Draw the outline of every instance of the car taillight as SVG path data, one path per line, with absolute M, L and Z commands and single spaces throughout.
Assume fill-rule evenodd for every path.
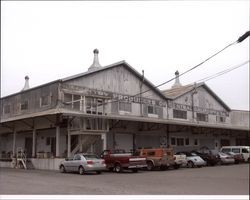
M 93 164 L 93 161 L 92 160 L 88 160 L 87 163 L 88 164 Z

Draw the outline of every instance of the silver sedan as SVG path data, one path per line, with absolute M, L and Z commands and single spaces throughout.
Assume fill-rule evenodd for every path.
M 106 169 L 106 165 L 104 160 L 99 158 L 95 155 L 94 154 L 90 154 L 78 153 L 79 154 L 75 154 L 73 158 L 67 158 L 63 161 L 61 162 L 59 166 L 60 172 L 64 173 L 65 172 L 77 172 L 82 175 L 83 174 L 86 172 L 93 171 L 94 171 L 99 174 L 104 170 Z

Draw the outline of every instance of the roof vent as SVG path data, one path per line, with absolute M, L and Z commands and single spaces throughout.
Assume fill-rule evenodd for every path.
M 25 76 L 25 84 L 23 89 L 22 90 L 22 91 L 26 90 L 30 88 L 29 85 L 29 77 L 27 76 Z
M 99 50 L 98 49 L 94 49 L 93 54 L 94 52 L 94 59 L 93 63 L 88 69 L 88 71 L 93 71 L 101 68 L 101 65 L 99 64 L 98 53 L 99 55 Z
M 175 73 L 175 82 L 173 86 L 171 87 L 174 88 L 181 87 L 182 85 L 180 83 L 179 78 L 179 74 L 178 69 Z

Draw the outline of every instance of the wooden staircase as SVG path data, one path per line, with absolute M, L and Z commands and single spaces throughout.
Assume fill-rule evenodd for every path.
M 27 159 L 27 157 L 25 151 L 20 147 L 18 148 L 17 149 L 16 158 L 12 158 L 17 160 L 15 161 L 16 165 L 15 167 L 17 168 L 26 169 L 34 169 L 34 166 L 31 160 Z

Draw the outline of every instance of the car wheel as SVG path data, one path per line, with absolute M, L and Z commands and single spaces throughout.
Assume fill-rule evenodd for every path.
M 152 171 L 154 167 L 153 163 L 150 161 L 148 162 L 147 163 L 147 169 L 148 171 Z
M 180 165 L 176 164 L 174 165 L 174 169 L 179 169 L 180 167 Z
M 168 169 L 168 166 L 160 166 L 160 170 L 164 171 Z
M 111 172 L 115 169 L 112 167 L 108 168 L 109 171 Z
M 118 173 L 122 172 L 123 171 L 122 166 L 118 163 L 117 163 L 114 168 L 115 172 Z
M 192 161 L 188 161 L 187 166 L 190 168 L 194 168 L 194 163 Z
M 132 169 L 133 174 L 134 173 L 137 173 L 138 171 L 138 169 Z
M 62 164 L 60 167 L 60 171 L 61 173 L 65 173 L 66 171 L 64 166 Z
M 84 174 L 84 169 L 81 165 L 78 170 L 79 174 L 82 175 Z
M 96 171 L 97 174 L 101 174 L 103 172 L 99 171 Z
M 222 161 L 220 159 L 217 164 L 218 165 L 222 165 Z

